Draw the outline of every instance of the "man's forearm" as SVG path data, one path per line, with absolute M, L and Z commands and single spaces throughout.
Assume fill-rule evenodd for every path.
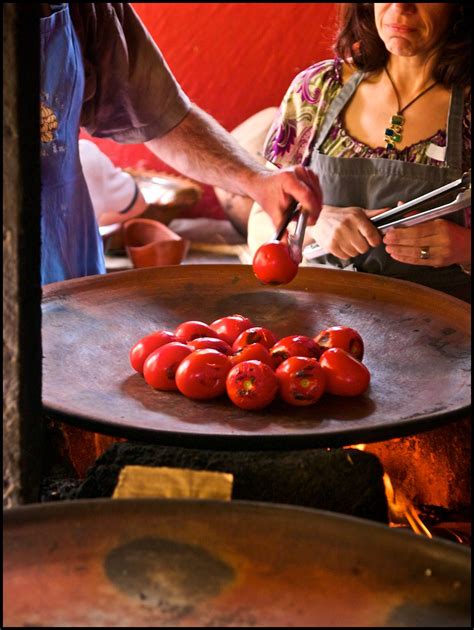
M 251 184 L 252 176 L 265 170 L 259 163 L 238 144 L 232 136 L 211 117 L 206 113 L 193 105 L 192 109 L 179 125 L 164 136 L 147 142 L 146 146 L 162 160 L 183 174 L 204 183 L 220 187 L 237 194 L 246 196 L 251 194 Z

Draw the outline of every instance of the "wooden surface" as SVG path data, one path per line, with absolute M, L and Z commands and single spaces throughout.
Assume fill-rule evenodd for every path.
M 216 448 L 310 448 L 381 440 L 426 430 L 466 414 L 470 407 L 470 305 L 440 293 L 414 284 L 366 274 L 328 269 L 303 267 L 291 284 L 280 287 L 263 286 L 256 280 L 249 265 L 225 265 L 193 265 L 128 271 L 58 283 L 45 287 L 43 305 L 43 402 L 48 412 L 74 424 L 103 433 L 181 445 Z M 315 335 L 326 326 L 341 325 L 353 327 L 361 333 L 366 345 L 364 360 L 372 375 L 370 388 L 362 397 L 348 398 L 325 396 L 314 406 L 296 408 L 277 401 L 261 412 L 243 412 L 225 397 L 204 402 L 190 400 L 177 392 L 154 391 L 129 365 L 129 350 L 138 339 L 156 329 L 174 329 L 181 321 L 197 319 L 207 322 L 234 312 L 248 316 L 256 324 L 272 329 L 278 337 L 293 334 Z
M 470 551 L 461 545 L 417 536 L 368 521 L 315 510 L 252 503 L 183 500 L 111 499 L 47 504 L 9 510 L 4 518 L 4 571 L 3 622 L 5 627 L 362 627 L 454 627 L 470 625 Z

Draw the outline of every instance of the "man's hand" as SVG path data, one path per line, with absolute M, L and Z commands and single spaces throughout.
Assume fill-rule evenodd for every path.
M 278 170 L 263 170 L 255 174 L 250 178 L 247 193 L 251 197 L 270 215 L 275 226 L 279 225 L 287 208 L 294 199 L 301 204 L 302 208 L 308 215 L 308 225 L 314 225 L 320 214 L 322 205 L 322 193 L 317 176 L 309 169 L 302 166 L 296 166 Z

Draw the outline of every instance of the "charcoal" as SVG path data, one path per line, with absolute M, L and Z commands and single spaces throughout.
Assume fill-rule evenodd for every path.
M 96 461 L 78 487 L 70 492 L 68 498 L 77 499 L 112 497 L 122 467 L 131 465 L 180 468 L 231 473 L 234 477 L 232 495 L 233 500 L 264 502 L 294 505 L 330 511 L 381 522 L 388 523 L 388 510 L 383 479 L 384 470 L 378 458 L 372 454 L 355 449 L 312 449 L 291 451 L 216 451 L 154 445 L 130 442 L 111 445 Z

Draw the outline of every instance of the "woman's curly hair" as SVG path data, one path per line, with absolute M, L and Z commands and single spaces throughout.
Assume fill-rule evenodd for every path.
M 357 68 L 365 72 L 371 72 L 381 69 L 386 65 L 389 55 L 384 43 L 377 33 L 374 17 L 374 3 L 341 3 L 339 27 L 333 48 L 334 52 L 340 57 L 346 60 L 350 60 Z M 454 9 L 451 14 L 451 22 L 446 29 L 443 37 L 438 44 L 439 56 L 434 72 L 434 78 L 447 87 L 458 85 L 462 87 L 471 86 L 471 31 L 472 17 L 470 4 L 464 3 L 453 3 Z

